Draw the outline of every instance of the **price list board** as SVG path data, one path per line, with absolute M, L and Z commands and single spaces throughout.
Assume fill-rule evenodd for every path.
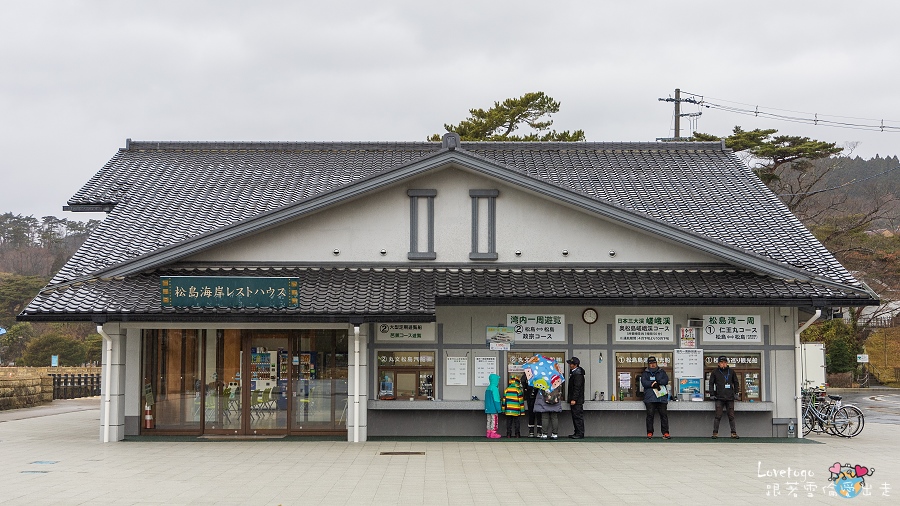
M 703 349 L 674 349 L 674 358 L 673 373 L 675 378 L 703 378 L 704 360 Z

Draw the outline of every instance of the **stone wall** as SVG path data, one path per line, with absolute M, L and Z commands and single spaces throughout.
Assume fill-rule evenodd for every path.
M 23 408 L 36 406 L 52 402 L 53 398 L 53 379 L 49 374 L 100 374 L 100 367 L 41 367 L 37 368 L 21 367 L 0 367 L 0 410 Z
M 18 372 L 14 374 L 6 370 L 11 368 L 2 368 L 0 372 L 0 410 L 32 407 L 52 402 L 53 398 L 53 386 L 52 377 L 37 370 L 33 371 L 29 374 Z

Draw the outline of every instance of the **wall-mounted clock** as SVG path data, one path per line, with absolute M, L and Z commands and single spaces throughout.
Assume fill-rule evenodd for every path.
M 582 316 L 583 321 L 588 324 L 594 324 L 598 319 L 598 314 L 596 310 L 592 308 L 588 308 L 583 311 Z

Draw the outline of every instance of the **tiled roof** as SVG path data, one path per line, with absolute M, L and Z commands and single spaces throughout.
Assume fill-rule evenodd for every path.
M 130 142 L 128 148 L 120 150 L 69 202 L 69 206 L 111 205 L 115 206 L 102 225 L 50 283 L 54 284 L 85 277 L 92 272 L 334 189 L 421 160 L 442 150 L 440 143 L 411 142 L 327 143 Z M 612 203 L 786 265 L 796 267 L 842 284 L 861 286 L 750 171 L 720 143 L 461 143 L 462 151 L 556 186 L 566 188 L 601 202 Z
M 298 312 L 303 315 L 389 314 L 433 316 L 435 301 L 474 302 L 510 297 L 539 304 L 555 300 L 598 299 L 627 303 L 655 301 L 677 304 L 709 298 L 709 304 L 731 302 L 813 305 L 839 300 L 860 306 L 874 297 L 825 249 L 747 167 L 719 143 L 462 143 L 456 153 L 480 167 L 549 188 L 558 188 L 593 203 L 682 230 L 775 265 L 798 269 L 823 282 L 799 282 L 792 275 L 762 276 L 741 269 L 711 273 L 693 271 L 533 270 L 448 270 L 310 269 L 303 271 L 311 298 Z M 438 143 L 416 142 L 312 143 L 246 142 L 128 142 L 68 203 L 74 209 L 102 206 L 112 209 L 102 224 L 26 310 L 24 316 L 72 314 L 168 314 L 158 307 L 157 274 L 138 274 L 103 280 L 93 272 L 172 248 L 178 243 L 290 209 L 294 206 L 433 162 L 448 152 Z M 492 291 L 491 286 L 511 286 L 516 290 Z M 345 283 L 365 289 L 344 290 Z
M 368 321 L 406 319 L 433 320 L 436 306 L 460 304 L 562 304 L 585 303 L 616 305 L 808 305 L 826 306 L 855 305 L 867 297 L 856 290 L 842 290 L 809 282 L 793 282 L 737 270 L 709 269 L 662 270 L 646 269 L 522 269 L 291 267 L 278 267 L 217 269 L 201 268 L 166 269 L 122 278 L 92 280 L 45 291 L 22 311 L 27 320 L 83 319 L 138 320 L 178 320 L 204 314 L 224 318 L 251 319 L 255 316 L 278 320 L 279 316 L 290 317 L 290 321 L 330 321 L 334 318 L 363 317 Z M 163 308 L 160 302 L 160 276 L 258 276 L 297 277 L 301 280 L 299 309 Z

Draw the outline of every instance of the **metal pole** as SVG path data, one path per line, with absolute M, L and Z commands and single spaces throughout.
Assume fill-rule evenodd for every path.
M 360 403 L 360 394 L 359 390 L 360 386 L 360 329 L 358 325 L 354 325 L 354 330 L 354 413 L 354 419 L 353 442 L 358 444 L 359 440 Z
M 681 118 L 680 109 L 680 89 L 676 88 L 675 91 L 675 109 L 674 132 L 674 136 L 677 141 L 680 137 L 680 116 Z

